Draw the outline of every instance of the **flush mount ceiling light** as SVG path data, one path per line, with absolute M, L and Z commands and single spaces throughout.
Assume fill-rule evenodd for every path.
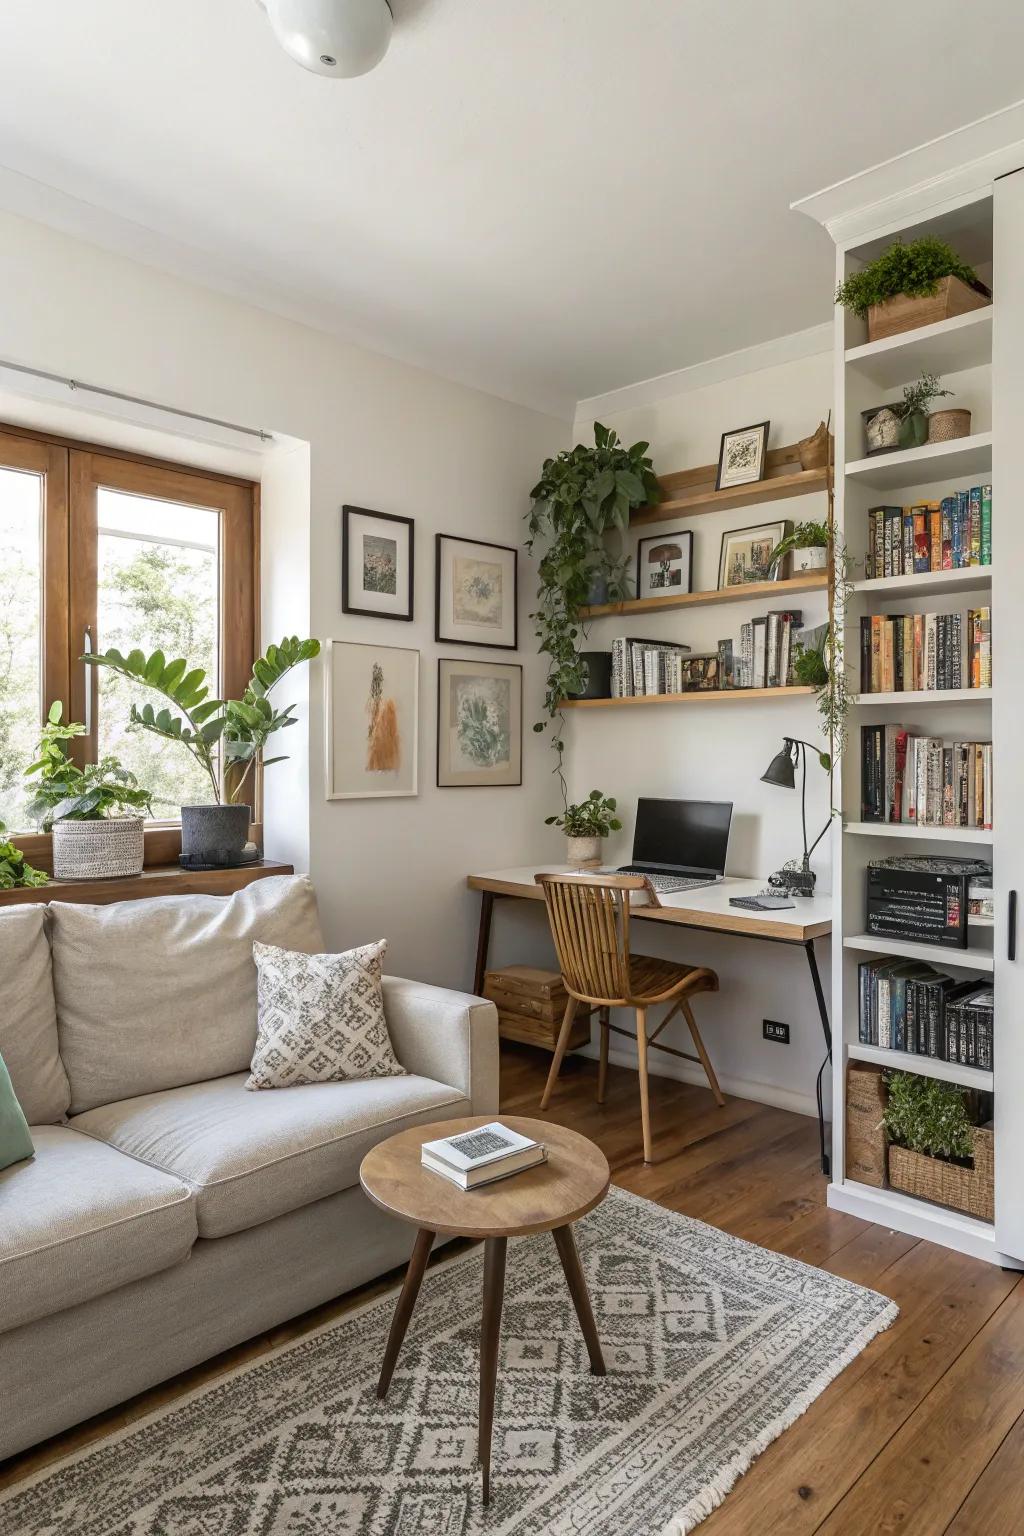
M 321 75 L 350 78 L 370 72 L 383 58 L 389 45 L 393 22 L 389 0 L 257 0 L 266 11 L 277 40 L 290 57 L 305 68 Z

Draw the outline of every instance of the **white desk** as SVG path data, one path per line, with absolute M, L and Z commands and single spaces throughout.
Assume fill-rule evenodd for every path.
M 814 949 L 814 940 L 832 932 L 832 902 L 830 896 L 792 897 L 793 908 L 762 912 L 729 906 L 729 897 L 754 895 L 766 888 L 764 879 L 728 877 L 712 886 L 660 896 L 661 906 L 631 906 L 630 920 L 652 921 L 803 948 L 806 956 L 826 1047 L 826 1056 L 817 1078 L 817 1099 L 823 1173 L 829 1173 L 822 1096 L 822 1074 L 832 1055 L 831 1027 Z M 495 870 L 467 876 L 467 886 L 482 893 L 474 985 L 475 993 L 481 994 L 488 962 L 494 901 L 499 896 L 543 902 L 543 894 L 534 877 L 539 873 L 571 873 L 571 866 L 539 863 L 515 868 Z

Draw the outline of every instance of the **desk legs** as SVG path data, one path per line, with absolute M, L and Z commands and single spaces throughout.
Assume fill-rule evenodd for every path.
M 829 1176 L 831 1167 L 831 1159 L 827 1148 L 823 1101 L 823 1074 L 832 1057 L 832 1035 L 826 1002 L 815 955 L 813 940 L 806 940 L 803 946 L 806 953 L 820 1019 L 826 1045 L 826 1055 L 817 1074 L 816 1088 L 821 1164 L 822 1173 Z
M 482 995 L 487 965 L 495 893 L 485 890 L 481 894 L 481 904 L 473 991 L 476 996 Z

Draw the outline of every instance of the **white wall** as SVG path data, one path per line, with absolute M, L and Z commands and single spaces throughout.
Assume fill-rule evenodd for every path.
M 735 802 L 727 872 L 763 877 L 801 851 L 799 794 L 762 785 L 759 778 L 787 735 L 820 743 L 822 734 L 812 698 L 706 706 L 569 712 L 567 723 L 570 792 L 575 799 L 596 787 L 618 798 L 626 826 L 606 850 L 613 863 L 629 859 L 637 795 L 722 799 Z M 738 354 L 580 406 L 573 438 L 588 441 L 595 416 L 626 441 L 649 440 L 656 470 L 664 473 L 717 460 L 722 430 L 770 419 L 770 447 L 791 443 L 811 433 L 830 408 L 832 386 L 830 336 L 824 330 Z M 815 1077 L 825 1048 L 803 951 L 689 931 L 670 933 L 645 927 L 642 940 L 647 951 L 713 967 L 720 974 L 721 992 L 698 1000 L 707 1042 L 726 1090 L 812 1112 Z M 640 620 L 603 619 L 591 627 L 588 645 L 607 649 L 616 633 L 683 639 L 695 650 L 714 649 L 718 639 L 733 636 L 738 646 L 740 624 L 768 606 L 761 600 L 666 614 Z M 722 530 L 780 518 L 825 520 L 827 499 L 823 493 L 758 508 L 699 516 L 680 524 L 694 532 L 693 590 L 715 588 Z M 808 779 L 808 826 L 811 841 L 828 819 L 828 780 L 816 764 Z M 826 604 L 823 593 L 792 598 L 808 625 L 825 622 Z M 820 892 L 830 891 L 829 835 L 812 857 Z M 791 1024 L 789 1047 L 762 1041 L 764 1017 Z M 651 1068 L 700 1080 L 699 1070 L 654 1054 Z M 688 1049 L 686 1035 L 671 1025 L 665 1043 Z M 819 941 L 819 966 L 828 977 L 828 941 Z
M 417 647 L 422 651 L 419 798 L 404 800 L 326 802 L 323 791 L 323 689 L 318 664 L 309 677 L 309 754 L 304 783 L 281 765 L 268 770 L 268 854 L 303 854 L 303 795 L 308 795 L 309 867 L 317 884 L 330 943 L 349 945 L 387 935 L 391 971 L 464 987 L 470 980 L 478 901 L 463 888 L 468 869 L 515 864 L 529 858 L 541 839 L 537 829 L 550 806 L 545 745 L 529 729 L 543 676 L 527 616 L 535 583 L 525 558 L 520 561 L 520 655 L 495 651 L 493 659 L 526 663 L 523 788 L 438 790 L 435 781 L 436 656 L 460 652 L 433 642 L 433 539 L 438 530 L 514 545 L 521 541 L 527 492 L 544 457 L 566 444 L 568 424 L 431 376 L 22 219 L 3 214 L 0 222 L 0 359 L 71 376 L 155 401 L 288 435 L 290 452 L 308 456 L 309 499 L 302 501 L 306 457 L 272 460 L 267 485 L 264 555 L 264 640 L 306 626 L 321 639 L 372 640 Z M 342 617 L 340 599 L 340 508 L 344 501 L 416 518 L 415 622 L 411 624 Z M 529 920 L 519 941 L 512 917 L 503 929 L 513 955 L 528 958 L 544 936 Z M 295 730 L 288 747 L 300 754 L 302 731 Z

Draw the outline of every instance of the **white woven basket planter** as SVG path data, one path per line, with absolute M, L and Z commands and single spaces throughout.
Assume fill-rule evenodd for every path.
M 52 830 L 54 878 L 66 880 L 109 879 L 138 876 L 142 872 L 144 861 L 144 820 L 138 816 L 92 821 L 63 821 L 55 823 Z

